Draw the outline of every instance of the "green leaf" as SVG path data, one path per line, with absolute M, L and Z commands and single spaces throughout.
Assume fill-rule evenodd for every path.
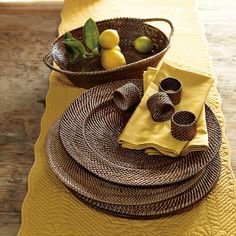
M 73 37 L 71 33 L 70 32 L 66 32 L 64 35 L 64 39 L 72 39 Z
M 91 50 L 95 50 L 94 49 L 99 47 L 99 34 L 97 26 L 95 22 L 90 17 L 86 22 L 83 28 L 83 35 L 86 46 Z
M 92 51 L 92 55 L 95 56 L 99 55 L 99 49 L 97 47 Z
M 85 58 L 86 58 L 85 49 L 82 43 L 78 40 L 72 37 L 71 39 L 70 35 L 66 35 L 70 37 L 68 39 L 68 37 L 62 41 L 64 43 L 67 50 L 69 52 L 70 64 L 74 64 Z
M 70 54 L 70 58 L 69 56 L 70 60 L 70 64 L 74 64 L 78 62 L 80 58 L 78 51 L 77 52 L 77 53 Z
M 71 54 L 70 57 L 70 64 L 74 64 L 80 61 L 81 60 L 85 59 L 86 57 L 86 55 L 83 55 L 81 52 L 77 51 L 77 53 Z
M 78 53 L 78 49 L 77 48 L 66 45 L 65 44 L 66 49 L 69 54 L 74 54 Z
M 70 58 L 70 64 L 75 64 L 79 62 L 82 58 L 81 58 L 80 54 L 73 54 L 75 55 L 71 55 Z
M 68 51 L 71 65 L 72 64 L 74 64 L 85 58 L 90 58 L 94 56 L 99 55 L 99 33 L 95 22 L 90 18 L 85 24 L 84 29 L 83 27 L 84 40 L 86 45 L 91 51 L 87 52 L 82 42 L 73 37 L 71 33 L 67 31 L 64 35 L 64 40 L 62 41 L 65 45 L 67 51 Z
M 75 53 L 79 50 L 73 47 L 71 47 L 67 45 L 65 45 L 66 49 L 67 50 L 69 54 L 77 54 Z M 72 39 L 73 39 L 73 37 L 71 33 L 70 32 L 66 32 L 64 35 L 64 41 L 61 42 L 65 43 L 63 42 L 68 41 Z
M 67 39 L 63 41 L 64 44 L 70 47 L 76 48 L 77 49 L 83 54 L 85 54 L 85 49 L 81 41 L 74 39 Z
M 97 48 L 94 49 L 94 50 L 90 52 L 86 52 L 86 54 L 87 58 L 91 58 L 95 56 L 97 56 L 101 53 L 99 53 L 99 49 Z

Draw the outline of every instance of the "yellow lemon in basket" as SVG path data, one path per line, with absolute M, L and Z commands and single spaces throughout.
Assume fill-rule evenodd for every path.
M 100 34 L 99 38 L 99 42 L 102 48 L 107 49 L 111 49 L 117 46 L 118 45 L 120 40 L 119 35 L 117 31 L 113 29 L 108 29 L 104 31 Z
M 113 49 L 112 47 L 113 50 L 117 50 L 121 52 L 121 49 L 118 44 L 117 47 L 116 45 Z
M 142 37 L 138 37 L 134 42 L 134 45 L 136 50 L 141 53 L 148 53 L 152 51 L 153 47 L 153 43 L 150 38 L 149 38 L 145 36 L 140 36 Z
M 107 70 L 116 68 L 126 64 L 126 61 L 124 55 L 119 51 L 115 49 L 110 49 L 112 50 L 104 50 L 102 54 L 101 61 L 101 65 L 102 63 L 103 68 Z
M 118 45 L 113 48 L 111 49 L 103 49 L 102 47 L 101 53 L 102 55 L 104 51 L 111 50 L 116 50 L 121 52 L 121 49 Z

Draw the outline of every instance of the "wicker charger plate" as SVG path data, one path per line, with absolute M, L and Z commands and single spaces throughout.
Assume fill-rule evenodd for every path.
M 220 174 L 221 169 L 220 158 L 218 153 L 208 165 L 203 173 L 202 177 L 191 187 L 184 192 L 171 198 L 156 203 L 139 205 L 128 205 L 130 206 L 123 205 L 119 205 L 104 203 L 99 201 L 95 201 L 91 199 L 74 192 L 77 197 L 84 202 L 98 209 L 106 212 L 106 213 L 118 216 L 135 219 L 148 219 L 166 216 L 168 215 L 179 214 L 185 211 L 190 210 L 201 200 L 209 194 L 211 190 L 215 187 L 218 181 Z
M 210 193 L 217 183 L 219 178 L 221 169 L 220 160 L 219 154 L 218 153 L 209 164 L 206 169 L 203 173 L 201 178 L 191 187 L 184 192 L 171 198 L 156 203 L 139 205 L 122 205 L 110 204 L 92 200 L 81 195 L 75 192 L 75 194 L 78 198 L 92 206 L 105 212 L 110 214 L 129 218 L 142 219 L 147 219 L 160 217 L 170 215 L 182 213 L 183 211 L 192 209 L 196 204 Z
M 107 203 L 127 205 L 135 205 L 155 203 L 177 195 L 185 191 L 192 186 L 201 178 L 204 171 L 201 171 L 190 179 L 171 185 L 167 185 L 159 187 L 140 188 L 134 187 L 127 187 L 109 182 L 95 176 L 79 165 L 65 150 L 59 137 L 59 120 L 52 127 L 49 132 L 45 148 L 50 167 L 60 180 L 67 186 L 85 197 L 91 198 L 91 199 Z
M 216 118 L 210 108 L 206 106 L 206 114 L 209 139 L 209 149 L 203 152 L 193 152 L 188 155 L 183 157 L 173 158 L 162 156 L 149 156 L 142 151 L 132 150 L 123 148 L 117 143 L 117 139 L 131 116 L 133 111 L 125 112 L 120 111 L 114 104 L 112 100 L 112 92 L 119 87 L 128 82 L 127 80 L 122 80 L 95 87 L 89 90 L 77 98 L 68 108 L 63 115 L 60 124 L 60 137 L 64 146 L 67 151 L 77 162 L 88 170 L 102 178 L 120 184 L 138 186 L 151 186 L 168 184 L 180 181 L 188 178 L 194 175 L 205 167 L 214 157 L 220 148 L 221 138 L 221 132 L 219 124 Z M 142 80 L 131 80 L 141 89 L 142 89 Z
M 191 206 L 206 196 L 216 183 L 218 179 L 220 171 L 220 161 L 218 153 L 216 156 L 207 167 L 192 178 L 187 181 L 181 183 L 155 188 L 156 187 L 146 188 L 127 187 L 120 185 L 116 185 L 97 177 L 86 170 L 82 167 L 72 158 L 68 154 L 63 147 L 59 137 L 59 121 L 50 130 L 46 143 L 46 154 L 50 167 L 57 176 L 65 185 L 71 189 L 73 193 L 83 201 L 93 206 L 109 213 L 126 217 L 139 218 L 147 218 L 177 213 Z

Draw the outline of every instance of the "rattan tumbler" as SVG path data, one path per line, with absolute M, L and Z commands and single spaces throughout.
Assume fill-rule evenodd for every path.
M 172 136 L 178 140 L 183 141 L 189 141 L 193 139 L 196 134 L 196 130 L 197 122 L 195 115 L 192 112 L 188 111 L 180 111 L 175 113 L 174 113 L 171 120 L 171 130 Z
M 136 106 L 140 101 L 142 97 L 142 94 L 139 88 L 134 84 L 130 82 L 117 89 L 113 92 L 113 100 L 119 109 L 125 111 L 131 109 L 131 108 Z
M 178 105 L 176 104 L 180 103 L 182 91 L 182 85 L 180 81 L 178 79 L 170 77 L 167 77 L 160 82 L 159 87 L 160 92 L 166 92 L 169 97 L 174 105 Z
M 167 94 L 163 92 L 158 92 L 160 93 L 156 93 L 149 97 L 149 98 L 147 101 L 147 107 L 149 110 L 154 121 L 161 122 L 165 121 L 171 118 L 171 117 L 175 110 L 173 104 Z

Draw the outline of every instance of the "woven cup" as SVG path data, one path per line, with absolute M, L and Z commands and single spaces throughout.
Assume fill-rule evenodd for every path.
M 134 84 L 130 82 L 128 83 L 127 83 L 121 87 L 120 87 L 113 92 L 113 100 L 114 102 L 120 110 L 124 111 L 128 110 L 133 107 L 137 105 L 140 101 L 142 97 L 140 89 Z
M 196 134 L 196 130 L 197 124 L 196 116 L 191 112 L 187 111 L 180 111 L 175 113 L 174 113 L 171 119 L 171 130 L 172 136 L 178 140 L 183 141 L 189 141 L 193 139 Z
M 178 79 L 174 78 L 168 77 L 164 79 L 159 83 L 159 88 L 160 92 L 164 92 L 167 93 L 173 104 L 176 105 L 180 102 L 181 98 L 182 90 L 182 86 L 181 82 Z
M 149 110 L 154 121 L 161 122 L 165 121 L 171 118 L 171 117 L 175 110 L 173 104 L 167 94 L 163 92 L 161 92 L 151 95 L 147 101 L 147 107 Z

